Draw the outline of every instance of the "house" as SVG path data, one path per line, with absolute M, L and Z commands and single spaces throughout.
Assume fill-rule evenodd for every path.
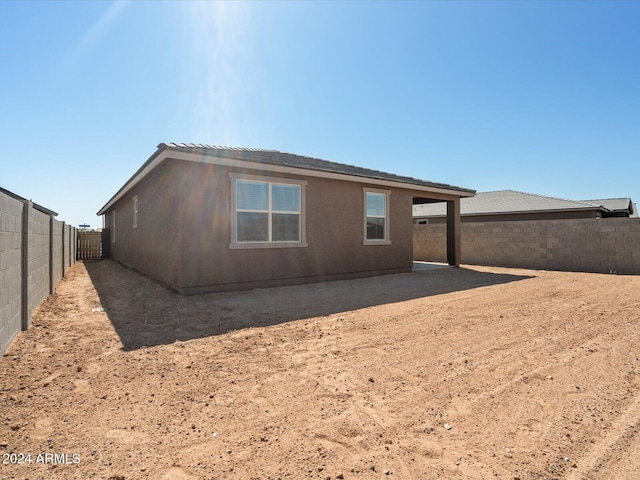
M 588 200 L 582 200 L 579 202 L 594 204 L 598 205 L 606 209 L 604 217 L 623 217 L 638 218 L 638 213 L 636 205 L 629 197 L 624 198 L 600 199 Z
M 476 196 L 462 199 L 461 204 L 461 222 L 485 222 L 531 220 L 544 220 L 590 218 L 627 217 L 637 217 L 637 211 L 634 203 L 628 198 L 574 201 L 510 190 L 477 193 Z M 414 223 L 419 224 L 444 223 L 446 219 L 446 206 L 442 204 L 424 204 L 413 206 Z
M 277 151 L 162 142 L 151 156 L 97 214 L 104 216 L 104 226 L 110 229 L 110 254 L 115 260 L 162 281 L 184 294 L 252 288 L 369 276 L 410 271 L 412 266 L 412 206 L 417 203 L 445 201 L 448 206 L 448 261 L 458 266 L 460 254 L 460 199 L 475 194 L 473 190 Z

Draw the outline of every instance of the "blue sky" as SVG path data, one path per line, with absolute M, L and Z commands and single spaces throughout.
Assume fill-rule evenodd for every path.
M 203 2 L 4 2 L 0 2 L 0 142 L 0 185 L 60 213 L 59 219 L 74 224 L 102 225 L 95 213 L 153 152 L 159 142 L 187 142 L 274 149 L 482 190 L 512 189 L 572 199 L 628 196 L 640 200 L 640 2 Z

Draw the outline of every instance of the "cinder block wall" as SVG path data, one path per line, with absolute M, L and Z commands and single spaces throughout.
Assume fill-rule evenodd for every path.
M 76 259 L 77 241 L 77 229 L 76 229 L 70 225 L 64 225 L 65 233 L 64 237 L 65 241 L 65 271 L 74 264 Z
M 36 210 L 32 210 L 30 217 L 29 228 L 28 282 L 30 287 L 28 290 L 28 306 L 29 312 L 33 312 L 49 293 L 49 256 L 50 216 Z M 29 324 L 32 322 L 29 314 Z
M 53 286 L 57 285 L 63 278 L 63 245 L 62 240 L 63 226 L 63 222 L 53 219 L 53 232 L 52 236 L 53 246 L 53 256 L 52 266 Z
M 32 314 L 48 294 L 52 293 L 68 268 L 76 261 L 76 229 L 34 208 L 30 202 L 0 191 L 0 355 L 4 354 L 17 333 L 30 325 Z M 64 245 L 62 241 L 63 228 L 65 238 Z M 26 221 L 27 230 L 22 229 Z
M 461 262 L 470 264 L 570 271 L 640 274 L 640 219 L 618 218 L 601 219 L 581 219 L 461 223 Z M 414 225 L 414 260 L 446 262 L 446 225 L 442 224 Z
M 0 354 L 4 354 L 7 347 L 21 328 L 21 307 L 22 299 L 21 295 L 22 273 L 21 263 L 22 259 L 21 249 L 22 245 L 22 220 L 24 203 L 0 192 Z

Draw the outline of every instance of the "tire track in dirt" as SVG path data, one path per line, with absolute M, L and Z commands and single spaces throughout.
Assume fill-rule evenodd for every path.
M 605 437 L 586 452 L 580 459 L 580 467 L 571 471 L 566 480 L 597 480 L 599 471 L 606 465 L 612 461 L 616 451 L 627 451 L 631 444 L 638 434 L 640 427 L 640 395 L 638 395 L 627 409 L 618 417 Z M 637 458 L 638 452 L 628 452 L 636 457 L 636 463 L 638 463 Z
M 321 288 L 322 300 L 332 308 L 313 306 L 319 289 L 302 286 L 240 294 L 209 295 L 184 298 L 111 261 L 93 265 L 101 270 L 100 298 L 77 263 L 33 327 L 16 339 L 0 373 L 0 441 L 13 451 L 47 449 L 50 438 L 58 451 L 81 451 L 82 464 L 50 470 L 2 470 L 13 480 L 124 477 L 130 480 L 153 478 L 268 478 L 335 479 L 341 471 L 347 479 L 397 478 L 539 480 L 572 476 L 573 480 L 629 479 L 638 477 L 633 463 L 639 449 L 638 395 L 640 391 L 637 296 L 640 279 L 632 277 L 478 268 L 486 272 L 479 288 L 473 269 L 448 270 L 430 275 L 389 276 L 349 283 L 327 283 Z M 406 301 L 386 304 L 381 292 L 412 292 Z M 486 286 L 491 274 L 532 278 Z M 360 304 L 372 306 L 336 313 L 334 306 Z M 115 312 L 121 317 L 121 325 L 109 322 Z M 103 303 L 107 312 L 90 312 Z M 210 327 L 221 319 L 230 326 Z M 260 323 L 243 329 L 253 319 Z
M 558 358 L 552 362 L 548 362 L 524 373 L 520 374 L 497 386 L 487 392 L 481 394 L 472 399 L 468 407 L 485 399 L 494 397 L 502 393 L 507 389 L 531 379 L 544 379 L 544 372 L 566 365 L 571 362 L 576 360 L 584 355 L 583 351 L 588 349 L 608 334 L 600 334 L 577 346 L 559 354 Z

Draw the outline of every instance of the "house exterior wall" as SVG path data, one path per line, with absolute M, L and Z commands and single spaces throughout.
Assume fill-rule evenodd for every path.
M 587 272 L 640 274 L 640 219 L 626 218 L 603 218 L 599 219 L 579 219 L 502 222 L 462 223 L 462 249 L 461 258 L 463 263 L 471 264 L 568 271 L 582 271 Z M 414 259 L 426 261 L 446 261 L 446 225 L 442 224 L 414 225 Z
M 163 281 L 177 288 L 181 283 L 180 277 L 181 267 L 181 253 L 183 202 L 184 193 L 189 187 L 180 182 L 178 171 L 167 164 L 162 164 L 118 202 L 114 206 L 105 216 L 105 225 L 110 231 L 110 256 L 115 259 L 152 277 Z M 133 229 L 133 198 L 138 197 L 138 227 Z M 112 223 L 112 216 L 114 209 L 116 213 L 115 234 Z
M 410 271 L 412 264 L 412 190 L 390 188 L 389 217 L 391 243 L 387 245 L 364 245 L 364 189 L 368 184 L 313 177 L 238 169 L 225 166 L 173 160 L 167 160 L 154 171 L 154 175 L 137 185 L 113 206 L 117 209 L 116 242 L 110 246 L 113 258 L 159 279 L 186 294 L 213 291 L 234 290 L 336 279 L 340 279 Z M 306 181 L 306 206 L 304 210 L 307 247 L 231 249 L 231 173 Z M 133 196 L 139 197 L 139 225 L 137 229 L 132 228 Z

